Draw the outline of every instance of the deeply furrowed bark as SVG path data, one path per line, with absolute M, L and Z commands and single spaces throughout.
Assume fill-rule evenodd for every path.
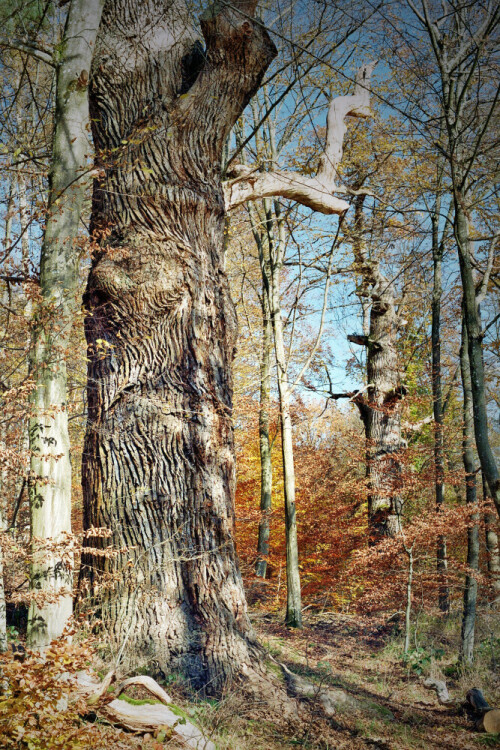
M 100 612 L 118 646 L 126 641 L 133 662 L 152 661 L 164 672 L 180 669 L 195 687 L 217 694 L 231 675 L 247 671 L 256 655 L 232 539 L 234 475 L 231 368 L 237 324 L 223 268 L 224 203 L 220 166 L 222 149 L 231 128 L 257 87 L 276 51 L 265 31 L 247 18 L 253 3 L 239 3 L 246 15 L 224 6 L 205 12 L 202 23 L 206 52 L 189 27 L 187 11 L 178 1 L 107 0 L 92 71 L 90 97 L 94 136 L 103 175 L 94 188 L 92 231 L 108 233 L 92 263 L 85 300 L 88 312 L 86 330 L 89 349 L 88 397 L 89 419 L 83 466 L 85 526 L 110 527 L 117 552 L 112 559 L 90 552 L 83 558 L 84 573 L 97 588 L 106 572 L 116 575 L 114 587 L 100 593 Z M 103 546 L 96 536 L 90 544 Z

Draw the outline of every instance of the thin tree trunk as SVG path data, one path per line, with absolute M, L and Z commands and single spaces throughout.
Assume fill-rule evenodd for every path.
M 269 245 L 264 246 L 268 235 L 263 229 L 258 210 L 253 203 L 249 202 L 247 206 L 254 239 L 258 250 L 262 279 L 261 305 L 262 317 L 262 344 L 260 374 L 259 433 L 259 448 L 261 472 L 261 494 L 260 505 L 261 517 L 259 523 L 257 546 L 257 557 L 255 569 L 256 576 L 266 578 L 269 549 L 270 525 L 269 519 L 272 506 L 272 465 L 271 444 L 269 436 L 269 420 L 271 377 L 271 360 L 273 349 L 273 333 L 272 318 L 269 300 L 270 272 Z M 243 141 L 243 132 L 241 122 L 239 127 L 235 127 L 235 134 L 238 147 Z M 254 98 L 251 104 L 255 125 L 259 121 Z M 257 149 L 260 145 L 259 130 L 256 131 Z M 245 152 L 242 152 L 242 163 L 246 165 Z
M 1 493 L 0 504 L 0 653 L 6 652 L 8 643 L 7 638 L 6 603 L 5 592 L 4 567 L 3 535 L 7 530 L 5 502 L 9 496 L 7 484 L 7 471 L 3 466 L 0 476 L 0 489 Z M 5 222 L 5 230 L 3 243 L 5 256 L 11 244 L 12 218 L 12 214 L 14 207 L 14 193 L 12 181 L 9 186 L 9 194 L 7 204 L 7 212 Z M 2 294 L 4 306 L 9 307 L 9 295 L 6 283 L 6 287 Z M 3 422 L 1 426 L 2 448 L 5 446 L 6 426 Z
M 495 608 L 500 608 L 500 550 L 497 530 L 498 526 L 498 518 L 493 512 L 485 512 L 485 540 L 487 555 L 487 567 L 493 596 L 492 605 Z M 486 500 L 488 496 L 487 486 L 483 476 L 483 498 Z
M 475 462 L 473 444 L 474 430 L 473 426 L 472 389 L 467 336 L 467 329 L 464 318 L 462 324 L 462 341 L 460 353 L 460 361 L 463 391 L 463 460 L 466 484 L 466 501 L 469 506 L 477 505 L 477 496 Z M 472 664 L 474 656 L 474 640 L 478 586 L 477 578 L 472 574 L 467 573 L 465 582 L 463 614 L 462 618 L 460 660 L 468 664 Z M 479 570 L 479 536 L 478 515 L 476 512 L 473 516 L 474 524 L 467 529 L 467 564 L 469 569 L 473 571 Z
M 445 126 L 446 148 L 438 147 L 447 160 L 452 182 L 454 210 L 454 233 L 457 244 L 463 293 L 463 307 L 468 336 L 475 442 L 481 468 L 497 510 L 500 516 L 500 478 L 498 466 L 490 444 L 482 347 L 482 333 L 476 298 L 476 291 L 472 265 L 473 252 L 468 223 L 477 207 L 472 200 L 476 166 L 485 145 L 485 138 L 495 117 L 498 100 L 497 96 L 483 98 L 483 70 L 487 70 L 494 48 L 494 37 L 499 24 L 498 6 L 494 4 L 481 7 L 460 2 L 450 6 L 450 12 L 438 22 L 433 19 L 429 4 L 423 3 L 421 12 L 411 3 L 411 9 L 428 35 L 429 47 L 437 63 L 438 93 L 441 104 L 441 121 Z M 471 101 L 476 101 L 475 115 L 471 117 Z
M 21 245 L 22 259 L 21 263 L 22 273 L 26 278 L 29 273 L 29 222 L 26 191 L 26 177 L 18 166 L 17 171 L 18 201 L 19 213 L 19 218 L 21 233 Z
M 465 318 L 467 328 L 471 379 L 475 442 L 482 471 L 487 483 L 490 494 L 500 516 L 500 477 L 497 464 L 490 444 L 486 401 L 485 382 L 482 346 L 483 336 L 476 298 L 476 291 L 471 261 L 472 254 L 467 217 L 464 208 L 466 198 L 457 190 L 455 196 L 455 234 L 458 246 L 463 291 Z
M 0 653 L 6 652 L 8 647 L 7 636 L 6 605 L 4 577 L 4 559 L 2 546 L 0 543 Z M 0 532 L 1 534 L 5 533 L 5 523 L 3 514 L 0 510 Z
M 261 499 L 260 503 L 261 517 L 259 524 L 257 552 L 256 575 L 265 579 L 269 552 L 270 525 L 269 520 L 272 504 L 272 462 L 269 432 L 270 386 L 271 370 L 272 334 L 272 322 L 270 312 L 268 294 L 263 284 L 262 297 L 263 333 L 261 361 L 260 400 L 259 413 L 259 437 L 261 472 Z
M 492 605 L 496 608 L 500 608 L 500 549 L 498 535 L 496 528 L 498 522 L 496 517 L 492 512 L 485 514 L 485 538 L 487 554 L 487 564 L 493 595 Z
M 270 278 L 267 282 L 269 291 L 269 298 L 275 348 L 282 445 L 282 458 L 284 489 L 287 578 L 287 605 L 285 621 L 288 627 L 302 628 L 302 609 L 295 494 L 296 489 L 293 444 L 293 429 L 290 411 L 291 391 L 288 381 L 288 366 L 284 341 L 284 328 L 281 307 L 281 273 L 283 265 L 286 242 L 284 222 L 279 201 L 274 201 L 274 213 L 271 209 L 270 200 L 264 200 L 269 257 Z M 278 159 L 274 125 L 268 121 L 269 141 L 268 145 L 272 163 L 276 163 Z M 275 227 L 279 237 L 273 236 Z
M 405 612 L 405 632 L 404 653 L 408 654 L 410 647 L 411 625 L 412 594 L 413 572 L 414 561 L 413 556 L 413 544 L 409 549 L 405 544 L 404 548 L 408 558 L 407 594 Z
M 277 247 L 273 247 L 273 240 L 269 235 L 271 272 L 270 287 L 270 306 L 273 326 L 277 371 L 278 394 L 279 398 L 284 482 L 285 517 L 287 575 L 287 600 L 286 623 L 289 627 L 302 628 L 302 610 L 297 531 L 295 495 L 295 474 L 293 448 L 293 431 L 290 410 L 290 399 L 291 395 L 288 381 L 283 322 L 280 303 L 280 275 L 282 266 L 284 247 L 284 231 L 277 216 L 279 236 Z
M 93 260 L 86 293 L 86 333 L 89 350 L 88 423 L 83 463 L 84 527 L 104 526 L 112 530 L 116 554 L 111 558 L 89 551 L 83 558 L 82 576 L 88 576 L 112 645 L 125 645 L 130 668 L 146 661 L 162 672 L 181 671 L 195 687 L 216 695 L 234 674 L 248 673 L 257 658 L 233 541 L 234 513 L 234 468 L 231 370 L 237 323 L 224 269 L 223 242 L 225 214 L 221 170 L 222 151 L 231 129 L 258 86 L 276 51 L 264 29 L 247 18 L 255 10 L 251 2 L 212 6 L 201 18 L 206 51 L 189 25 L 189 14 L 182 1 L 137 3 L 133 0 L 107 0 L 92 70 L 90 99 L 94 140 L 102 160 L 103 176 L 95 185 L 92 218 L 93 232 L 110 231 Z M 97 548 L 107 545 L 97 535 L 88 541 Z
M 435 492 L 436 506 L 439 511 L 442 507 L 444 502 L 444 480 L 443 435 L 444 417 L 443 408 L 441 370 L 441 333 L 440 329 L 442 284 L 442 258 L 443 248 L 437 240 L 440 201 L 439 199 L 433 219 L 433 274 L 434 278 L 432 298 L 432 315 L 431 338 L 432 362 L 432 380 L 434 427 L 434 450 Z M 438 601 L 440 610 L 445 613 L 449 613 L 449 591 L 446 581 L 447 563 L 447 552 L 446 537 L 439 535 L 437 542 L 437 570 L 440 583 L 439 588 Z
M 250 212 L 253 231 L 259 253 L 263 286 L 263 298 L 267 300 L 274 338 L 274 348 L 277 368 L 278 397 L 280 409 L 280 420 L 282 443 L 282 460 L 284 485 L 286 550 L 287 568 L 287 605 L 286 624 L 290 627 L 302 627 L 302 610 L 295 500 L 295 477 L 293 447 L 293 431 L 290 413 L 290 401 L 291 395 L 287 375 L 287 361 L 285 349 L 283 324 L 280 301 L 280 284 L 285 244 L 284 224 L 280 219 L 280 206 L 276 203 L 274 215 L 269 202 L 266 198 L 263 202 L 264 218 L 263 223 L 267 231 L 264 237 L 257 231 Z M 279 237 L 277 242 L 274 234 L 276 223 Z
M 43 648 L 53 639 L 61 635 L 72 612 L 72 556 L 67 547 L 71 526 L 71 468 L 68 426 L 66 352 L 73 315 L 78 306 L 76 301 L 79 261 L 75 243 L 88 180 L 85 176 L 89 152 L 88 134 L 86 130 L 88 119 L 87 83 L 93 49 L 102 8 L 103 0 L 72 0 L 68 14 L 56 84 L 56 104 L 47 218 L 41 254 L 40 277 L 41 304 L 37 312 L 31 368 L 36 387 L 32 400 L 32 415 L 29 428 L 31 463 L 30 497 L 32 548 L 33 559 L 30 580 L 31 591 L 38 596 L 30 605 L 28 625 L 28 642 L 31 648 Z

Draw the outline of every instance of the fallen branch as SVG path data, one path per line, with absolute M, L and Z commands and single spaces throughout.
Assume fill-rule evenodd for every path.
M 292 672 L 282 663 L 270 657 L 282 669 L 287 685 L 288 691 L 296 698 L 319 704 L 327 716 L 331 718 L 338 712 L 354 710 L 377 714 L 380 712 L 380 706 L 367 700 L 359 700 L 343 689 L 311 683 L 304 678 Z M 384 712 L 387 719 L 394 718 L 386 708 Z
M 361 704 L 344 690 L 336 688 L 325 687 L 311 683 L 302 677 L 291 672 L 285 665 L 280 663 L 282 669 L 287 683 L 287 687 L 294 697 L 315 701 L 319 703 L 327 716 L 331 717 L 335 715 L 339 708 L 361 709 Z
M 126 687 L 134 686 L 140 686 L 144 688 L 160 701 L 166 705 L 172 704 L 172 699 L 154 679 L 148 676 L 142 675 L 141 675 L 128 678 L 121 683 L 116 691 L 116 695 L 121 695 L 124 691 Z
M 446 684 L 444 681 L 432 678 L 428 678 L 423 683 L 426 688 L 435 690 L 440 704 L 445 705 L 451 701 L 447 688 Z
M 142 733 L 154 733 L 163 729 L 194 750 L 216 750 L 214 743 L 204 737 L 200 729 L 183 717 L 179 717 L 171 708 L 172 702 L 170 697 L 152 677 L 138 676 L 129 678 L 120 683 L 112 698 L 107 692 L 114 678 L 114 670 L 100 682 L 86 672 L 78 673 L 75 685 L 77 693 L 86 697 L 86 703 L 103 718 L 112 724 L 120 726 L 131 731 Z M 134 685 L 142 687 L 161 701 L 163 705 L 153 704 L 133 705 L 117 698 L 125 688 Z M 107 696 L 113 699 L 109 702 L 104 702 Z

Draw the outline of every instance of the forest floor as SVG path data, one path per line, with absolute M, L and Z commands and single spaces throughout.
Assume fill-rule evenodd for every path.
M 426 621 L 426 632 L 419 637 L 420 644 L 405 662 L 402 657 L 402 635 L 394 633 L 394 626 L 372 618 L 325 613 L 307 615 L 302 631 L 289 631 L 276 615 L 254 612 L 252 617 L 260 642 L 268 653 L 267 666 L 279 680 L 283 678 L 278 662 L 318 686 L 318 691 L 330 688 L 342 688 L 362 705 L 337 710 L 333 718 L 326 717 L 317 699 L 301 703 L 299 714 L 289 718 L 277 714 L 263 695 L 261 700 L 250 700 L 243 691 L 234 688 L 220 701 L 190 702 L 180 686 L 173 682 L 166 687 L 186 712 L 216 744 L 218 750 L 284 750 L 290 748 L 306 748 L 324 750 L 375 748 L 386 750 L 440 749 L 445 750 L 479 750 L 486 747 L 500 747 L 499 736 L 479 734 L 461 708 L 467 690 L 474 686 L 482 689 L 491 706 L 500 706 L 500 675 L 497 671 L 499 638 L 494 629 L 494 620 L 483 622 L 475 668 L 463 671 L 456 666 L 458 619 Z M 108 748 L 141 748 L 145 750 L 175 749 L 179 747 L 174 740 L 164 743 L 148 737 L 139 739 L 110 728 Z M 424 687 L 423 682 L 426 675 L 446 680 L 452 702 L 440 706 L 435 692 Z

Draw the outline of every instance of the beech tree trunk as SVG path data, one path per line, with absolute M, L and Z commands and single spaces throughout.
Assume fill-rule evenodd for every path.
M 441 362 L 441 315 L 443 243 L 438 240 L 441 200 L 439 194 L 436 201 L 435 211 L 432 216 L 433 281 L 432 304 L 431 340 L 433 409 L 434 423 L 434 458 L 435 480 L 435 496 L 437 510 L 441 509 L 444 502 L 444 475 L 443 442 L 444 415 L 442 389 Z M 446 575 L 448 563 L 446 537 L 439 535 L 437 542 L 437 569 L 439 581 L 438 601 L 440 610 L 445 613 L 449 612 L 449 591 L 446 581 Z
M 256 4 L 250 0 L 210 8 L 201 18 L 206 50 L 190 27 L 188 10 L 180 0 L 106 0 L 92 72 L 90 94 L 94 138 L 103 177 L 95 183 L 92 217 L 92 232 L 104 234 L 100 250 L 94 256 L 85 299 L 87 309 L 86 332 L 89 350 L 88 395 L 89 417 L 83 464 L 85 528 L 104 526 L 112 530 L 116 556 L 103 558 L 99 549 L 84 556 L 84 575 L 89 577 L 111 638 L 127 648 L 131 667 L 147 659 L 164 672 L 180 669 L 196 688 L 218 694 L 230 676 L 249 670 L 256 654 L 232 537 L 234 476 L 231 367 L 238 325 L 223 266 L 224 201 L 221 177 L 221 156 L 228 134 L 258 86 L 276 51 L 266 32 L 250 19 Z M 114 578 L 112 586 L 98 592 L 106 583 L 105 573 Z M 89 541 L 98 549 L 106 544 L 96 536 Z
M 290 627 L 302 628 L 302 607 L 296 513 L 294 452 L 293 445 L 293 429 L 290 408 L 290 404 L 292 392 L 290 388 L 284 338 L 284 328 L 280 300 L 281 273 L 283 265 L 285 245 L 284 226 L 280 216 L 279 207 L 275 205 L 275 215 L 279 236 L 277 241 L 272 236 L 269 223 L 267 222 L 270 264 L 269 297 L 274 337 L 281 430 L 284 489 L 287 575 L 287 605 L 285 622 Z
M 454 233 L 457 244 L 463 292 L 463 303 L 468 339 L 475 441 L 481 468 L 497 511 L 500 516 L 500 473 L 491 445 L 489 434 L 482 345 L 483 338 L 476 300 L 476 291 L 472 265 L 473 251 L 469 228 L 469 221 L 478 207 L 472 194 L 477 177 L 475 171 L 482 149 L 486 148 L 485 139 L 490 121 L 495 120 L 498 97 L 491 97 L 484 85 L 483 71 L 487 71 L 496 52 L 495 41 L 500 19 L 497 4 L 481 6 L 463 2 L 448 5 L 446 13 L 436 20 L 431 9 L 426 3 L 414 5 L 410 3 L 411 10 L 428 36 L 430 50 L 435 58 L 438 81 L 436 90 L 439 94 L 446 147 L 441 150 L 449 165 L 452 185 L 454 208 Z
M 493 594 L 492 606 L 496 608 L 500 608 L 500 550 L 497 530 L 498 520 L 494 513 L 489 512 L 485 514 L 485 537 L 487 556 L 487 567 Z M 487 494 L 483 493 L 486 499 Z M 485 483 L 483 479 L 483 488 Z
M 34 349 L 30 368 L 36 387 L 33 395 L 29 434 L 31 458 L 30 495 L 32 558 L 30 589 L 38 596 L 30 605 L 28 624 L 28 643 L 31 648 L 42 648 L 61 635 L 72 612 L 73 559 L 67 546 L 71 527 L 71 466 L 68 428 L 66 350 L 77 301 L 79 262 L 76 242 L 84 198 L 89 181 L 86 175 L 89 151 L 87 82 L 91 59 L 104 0 L 72 0 L 67 19 L 56 82 L 56 104 L 48 208 L 40 265 L 40 286 L 41 300 L 34 322 Z
M 402 500 L 401 495 L 401 452 L 407 446 L 401 435 L 401 401 L 406 391 L 401 384 L 396 344 L 398 321 L 392 287 L 382 274 L 377 261 L 370 258 L 364 246 L 363 229 L 363 208 L 364 196 L 358 196 L 355 201 L 354 242 L 353 241 L 356 269 L 363 279 L 357 295 L 370 298 L 369 335 L 352 335 L 347 338 L 352 342 L 366 347 L 367 365 L 367 389 L 354 399 L 359 409 L 365 432 L 366 442 L 366 469 L 369 486 L 368 511 L 370 539 L 372 544 L 384 536 L 395 536 L 401 529 Z
M 466 484 L 466 501 L 468 505 L 477 505 L 477 493 L 474 448 L 474 437 L 471 376 L 468 350 L 467 329 L 463 318 L 462 325 L 462 340 L 460 354 L 460 361 L 463 391 L 463 460 Z M 472 664 L 474 656 L 474 641 L 478 585 L 477 578 L 472 574 L 468 573 L 466 577 L 463 601 L 463 612 L 461 632 L 461 638 L 460 659 L 468 664 Z M 479 539 L 478 514 L 474 514 L 475 524 L 467 529 L 467 564 L 469 569 L 473 571 L 479 569 Z
M 281 274 L 283 266 L 286 241 L 284 225 L 279 202 L 274 200 L 273 208 L 269 199 L 265 198 L 262 202 L 262 213 L 261 222 L 265 229 L 259 231 L 252 220 L 252 227 L 258 249 L 262 276 L 263 296 L 267 301 L 274 341 L 274 351 L 276 363 L 282 447 L 286 549 L 287 596 L 286 623 L 289 627 L 302 627 L 302 609 L 295 497 L 295 474 L 293 444 L 293 429 L 290 411 L 291 390 L 289 386 L 287 372 L 287 360 L 284 341 L 284 327 L 281 308 Z M 278 157 L 275 137 L 274 126 L 269 124 L 268 140 L 265 145 L 273 163 L 277 163 Z M 253 102 L 254 122 L 259 122 Z M 264 463 L 270 464 L 270 453 L 268 461 L 264 456 Z M 263 460 L 261 440 L 261 462 Z
M 455 184 L 455 235 L 459 251 L 459 257 L 463 291 L 465 320 L 467 328 L 470 367 L 471 373 L 471 388 L 475 441 L 482 472 L 488 485 L 488 488 L 500 516 L 500 476 L 496 460 L 490 444 L 485 386 L 485 381 L 482 344 L 483 335 L 476 298 L 476 289 L 471 262 L 472 254 L 467 216 L 464 207 L 466 203 L 466 198 Z
M 267 563 L 269 552 L 270 525 L 269 518 L 272 506 L 272 467 L 271 446 L 269 434 L 269 419 L 272 341 L 272 324 L 267 290 L 263 287 L 262 294 L 263 337 L 262 344 L 259 418 L 259 439 L 261 471 L 261 499 L 260 503 L 261 517 L 259 524 L 257 549 L 256 576 L 266 578 Z

